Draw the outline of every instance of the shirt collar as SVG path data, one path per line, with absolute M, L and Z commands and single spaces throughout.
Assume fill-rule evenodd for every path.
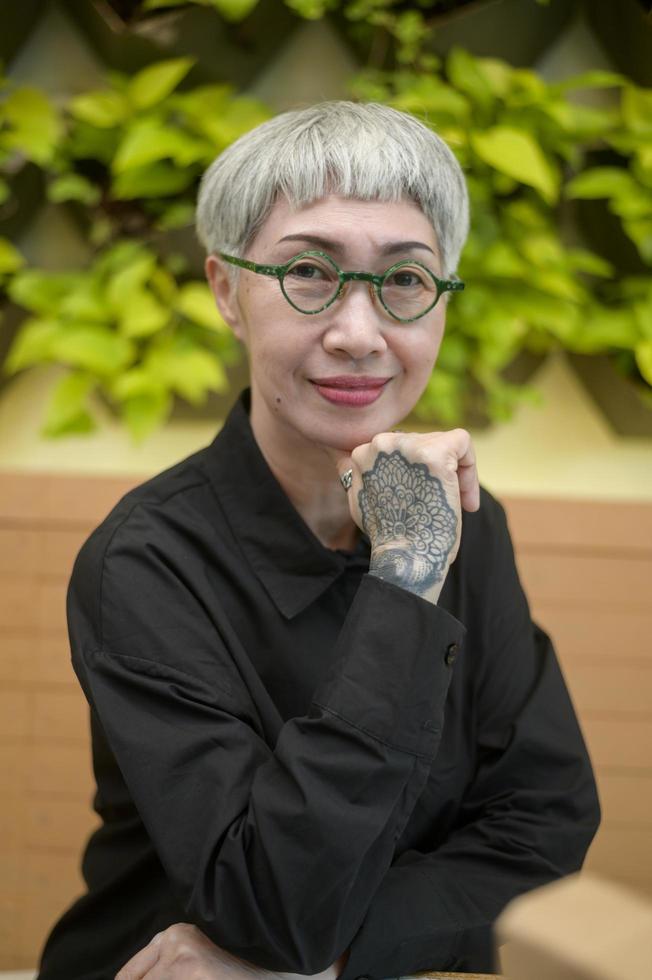
M 248 562 L 281 613 L 287 618 L 292 618 L 310 605 L 342 574 L 348 563 L 344 553 L 326 548 L 312 532 L 293 505 L 271 471 L 254 437 L 249 420 L 250 391 L 247 387 L 240 395 L 217 436 L 207 448 L 205 459 L 209 476 L 217 492 L 227 518 Z M 368 568 L 369 540 L 363 535 L 356 553 Z

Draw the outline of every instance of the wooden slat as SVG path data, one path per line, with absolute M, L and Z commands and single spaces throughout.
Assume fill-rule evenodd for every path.
M 29 629 L 4 629 L 0 628 L 0 685 L 19 684 L 24 688 L 64 686 L 78 688 L 78 683 L 71 665 L 68 636 L 65 630 L 42 632 L 35 628 Z
M 142 476 L 124 478 L 4 472 L 0 474 L 0 513 L 5 521 L 26 522 L 43 526 L 50 524 L 87 527 L 95 524 L 104 517 L 127 491 L 145 480 Z
M 33 713 L 30 725 L 30 733 L 34 738 L 78 740 L 86 744 L 89 730 L 88 705 L 80 688 L 69 691 L 47 691 L 35 692 L 33 696 Z
M 652 660 L 652 645 L 646 638 L 652 635 L 652 609 L 615 609 L 611 604 L 594 606 L 589 610 L 583 607 L 566 607 L 542 600 L 533 590 L 533 583 L 523 581 L 530 600 L 532 616 L 550 633 L 562 658 L 565 653 L 598 659 L 613 663 L 645 664 Z
M 37 578 L 29 580 L 14 580 L 10 576 L 0 575 L 0 621 L 5 629 L 37 629 L 45 632 L 53 630 L 60 631 L 66 629 L 65 606 L 65 588 L 62 582 Z
M 603 813 L 603 824 L 624 828 L 652 829 L 652 769 L 642 773 L 633 773 L 629 771 L 620 771 L 597 767 L 596 774 Z
M 589 851 L 585 867 L 598 872 L 612 879 L 640 889 L 652 896 L 652 831 L 604 826 L 596 837 Z
M 72 530 L 31 529 L 27 527 L 8 527 L 0 524 L 0 575 L 19 577 L 31 577 L 46 576 L 50 578 L 58 578 L 65 582 L 69 579 L 74 560 L 86 536 L 85 532 Z
M 610 608 L 650 610 L 650 598 L 652 578 L 652 556 L 635 558 L 590 556 L 571 554 L 562 557 L 557 553 L 543 553 L 535 555 L 529 552 L 518 554 L 518 566 L 529 589 L 536 596 L 537 600 L 562 606 L 580 605 L 586 608 L 594 608 L 604 604 Z
M 20 923 L 18 952 L 23 964 L 32 966 L 56 918 L 85 890 L 80 871 L 80 858 L 67 853 L 45 852 L 28 852 L 23 867 L 24 882 L 21 908 L 29 910 L 29 915 L 23 914 Z
M 635 717 L 631 719 L 596 717 L 586 712 L 581 718 L 582 727 L 594 765 L 605 767 L 620 767 L 632 770 L 644 770 L 649 771 L 652 767 L 652 721 L 640 721 Z
M 631 666 L 612 662 L 604 663 L 591 661 L 587 663 L 585 658 L 579 658 L 569 655 L 563 659 L 563 671 L 575 704 L 580 713 L 591 712 L 610 712 L 625 715 L 648 716 L 652 721 L 652 655 L 649 663 L 644 666 Z
M 45 794 L 78 799 L 90 804 L 94 790 L 94 786 L 89 745 L 81 742 L 71 744 L 42 740 L 28 743 L 26 755 L 27 771 L 27 793 Z
M 508 496 L 500 499 L 507 512 L 509 526 L 522 551 L 531 548 L 582 551 L 591 550 L 597 553 L 601 550 L 639 552 L 649 555 L 652 550 L 652 509 L 649 502 L 578 500 L 546 498 L 516 497 Z
M 58 798 L 39 797 L 30 799 L 30 804 L 24 816 L 24 838 L 26 846 L 35 852 L 50 852 L 54 851 L 69 853 L 73 859 L 77 859 L 90 834 L 100 823 L 98 816 L 83 801 Z

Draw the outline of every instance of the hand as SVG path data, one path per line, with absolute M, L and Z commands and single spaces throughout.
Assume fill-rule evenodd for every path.
M 157 935 L 121 968 L 114 980 L 304 980 L 302 975 L 286 973 L 276 973 L 266 970 L 239 958 L 214 944 L 195 926 L 185 923 L 177 923 Z M 348 950 L 332 966 L 314 977 L 323 980 L 335 980 L 342 971 L 348 958 Z
M 257 980 L 279 976 L 236 957 L 212 943 L 197 927 L 186 923 L 177 923 L 155 936 L 150 942 L 122 967 L 114 980 Z
M 459 428 L 445 432 L 423 433 L 386 432 L 378 434 L 368 443 L 356 447 L 349 457 L 340 457 L 336 463 L 340 475 L 350 468 L 353 472 L 352 484 L 348 493 L 351 515 L 356 524 L 367 534 L 371 543 L 370 573 L 416 593 L 433 602 L 437 601 L 448 570 L 457 555 L 461 538 L 461 508 L 472 512 L 480 508 L 480 494 L 474 449 L 468 431 Z

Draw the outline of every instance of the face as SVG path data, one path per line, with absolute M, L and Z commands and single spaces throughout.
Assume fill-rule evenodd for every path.
M 263 432 L 292 446 L 329 447 L 347 452 L 397 425 L 410 412 L 424 390 L 439 351 L 445 324 L 445 297 L 441 297 L 433 309 L 418 320 L 403 324 L 390 316 L 364 281 L 347 282 L 342 295 L 330 307 L 314 315 L 305 315 L 292 308 L 283 295 L 277 279 L 242 269 L 235 289 L 228 278 L 225 263 L 212 255 L 206 262 L 207 275 L 222 315 L 248 350 L 252 393 L 252 424 L 257 435 Z M 416 203 L 406 199 L 393 203 L 347 199 L 332 195 L 294 211 L 283 197 L 277 201 L 244 258 L 263 264 L 284 264 L 300 251 L 318 249 L 332 256 L 341 269 L 381 273 L 402 259 L 416 259 L 441 277 L 443 273 L 437 240 L 432 226 Z

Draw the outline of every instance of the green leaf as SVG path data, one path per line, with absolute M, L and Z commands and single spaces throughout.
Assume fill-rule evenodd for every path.
M 169 306 L 173 306 L 177 293 L 177 285 L 174 277 L 167 268 L 158 265 L 153 271 L 150 280 L 150 285 L 161 301 Z
M 183 201 L 177 201 L 165 209 L 158 219 L 156 224 L 158 229 L 165 230 L 175 229 L 188 226 L 192 224 L 195 212 L 195 208 L 192 203 Z
M 128 128 L 112 162 L 112 170 L 115 175 L 165 159 L 171 159 L 180 167 L 185 167 L 192 163 L 204 160 L 211 149 L 205 141 L 190 136 L 158 119 L 146 118 L 137 121 Z
M 143 286 L 149 280 L 156 263 L 156 258 L 152 252 L 141 251 L 135 254 L 130 262 L 122 265 L 109 277 L 106 287 L 106 299 L 111 309 L 119 314 L 128 309 L 134 293 L 142 291 Z
M 565 186 L 566 197 L 588 199 L 607 198 L 631 189 L 636 190 L 636 185 L 631 175 L 626 169 L 617 167 L 598 167 L 585 171 L 574 178 Z
M 145 394 L 155 394 L 166 390 L 166 386 L 161 379 L 145 369 L 141 366 L 134 366 L 107 382 L 108 391 L 113 398 L 119 401 L 124 401 Z
M 556 93 L 563 93 L 577 89 L 619 87 L 626 84 L 627 80 L 624 76 L 614 72 L 602 70 L 591 70 L 568 78 L 558 83 L 555 83 L 550 86 L 550 91 Z
M 643 260 L 652 266 L 652 218 L 640 218 L 642 219 L 624 220 L 623 226 L 627 234 L 635 243 Z
M 126 400 L 121 407 L 121 416 L 135 444 L 139 444 L 155 430 L 163 425 L 172 410 L 173 402 L 172 395 L 167 391 L 162 390 L 139 394 Z
M 14 247 L 8 239 L 0 237 L 0 275 L 10 274 L 15 272 L 24 265 L 25 260 L 21 253 Z
M 122 269 L 138 264 L 144 255 L 154 256 L 139 240 L 121 239 L 102 251 L 94 265 L 94 272 L 99 277 L 109 277 Z
M 60 331 L 60 326 L 56 320 L 43 318 L 29 318 L 23 322 L 9 350 L 3 369 L 6 374 L 13 374 L 32 365 L 49 361 L 53 341 Z
M 643 377 L 648 384 L 652 386 L 652 340 L 645 340 L 637 345 L 635 349 L 635 356 L 638 367 Z
M 79 174 L 69 173 L 51 181 L 47 190 L 47 198 L 54 203 L 59 203 L 70 200 L 76 200 L 93 207 L 99 202 L 101 195 L 99 188 L 90 181 Z
M 11 193 L 11 189 L 9 183 L 0 177 L 0 206 L 4 204 L 9 198 Z
M 462 390 L 459 377 L 454 374 L 435 367 L 424 392 L 414 410 L 416 416 L 425 419 L 432 418 L 433 411 L 443 423 L 454 424 L 459 422 L 462 416 Z
M 84 372 L 73 372 L 59 380 L 51 396 L 46 412 L 45 421 L 41 431 L 43 435 L 50 437 L 76 433 L 91 432 L 96 426 L 86 407 L 88 397 L 96 384 L 96 379 Z
M 483 132 L 475 133 L 472 137 L 472 146 L 479 157 L 487 164 L 524 184 L 534 187 L 548 203 L 554 203 L 558 198 L 559 176 L 530 134 L 508 127 L 498 126 Z
M 72 99 L 68 104 L 68 108 L 73 117 L 100 129 L 108 129 L 118 126 L 127 120 L 131 114 L 129 102 L 122 93 L 112 90 L 101 90 L 81 94 Z
M 587 310 L 581 326 L 577 331 L 569 348 L 580 353 L 595 353 L 608 351 L 613 348 L 634 349 L 639 340 L 636 319 L 632 310 L 624 308 L 610 308 L 597 306 L 591 310 Z
M 583 249 L 574 249 L 568 252 L 568 259 L 572 268 L 593 275 L 603 277 L 608 277 L 612 276 L 614 270 L 612 264 L 602 257 Z
M 3 134 L 4 146 L 23 152 L 27 158 L 44 166 L 50 163 L 63 133 L 63 127 L 58 111 L 38 89 L 28 87 L 14 90 L 4 102 L 3 113 L 8 130 Z
M 286 6 L 305 19 L 316 20 L 322 18 L 329 9 L 335 8 L 337 4 L 337 0 L 285 0 Z
M 170 7 L 179 6 L 180 0 L 144 0 L 141 10 L 146 11 L 162 9 L 166 9 Z M 187 2 L 191 2 L 191 0 L 187 0 Z
M 97 281 L 89 276 L 80 281 L 76 288 L 71 290 L 61 299 L 58 311 L 60 317 L 64 320 L 77 320 L 108 325 L 111 319 L 111 311 L 107 304 L 106 299 Z
M 177 337 L 149 350 L 146 357 L 146 369 L 187 400 L 196 404 L 204 401 L 207 390 L 227 391 L 228 385 L 223 366 L 212 353 L 182 338 Z
M 200 130 L 211 142 L 211 149 L 206 162 L 210 162 L 216 151 L 225 148 L 241 136 L 269 118 L 269 111 L 257 100 L 244 97 L 239 97 L 231 101 L 217 114 L 208 115 L 201 121 Z
M 128 200 L 136 198 L 150 198 L 163 197 L 180 193 L 186 189 L 195 180 L 195 172 L 190 168 L 182 168 L 176 165 L 164 161 L 154 164 L 127 171 L 116 176 L 113 181 L 111 189 L 114 197 L 120 200 Z
M 133 358 L 135 351 L 133 343 L 126 338 L 120 336 L 108 328 L 93 326 L 74 325 L 65 328 L 54 338 L 51 347 L 51 356 L 65 363 L 83 368 L 101 375 L 113 374 L 125 368 Z
M 228 332 L 228 327 L 217 309 L 213 295 L 207 283 L 191 282 L 183 286 L 179 289 L 175 303 L 175 309 L 189 319 L 213 331 L 222 332 Z
M 257 5 L 260 0 L 210 0 L 210 4 L 227 20 L 233 22 L 237 22 L 244 19 Z
M 628 85 L 623 93 L 622 102 L 622 110 L 623 118 L 627 126 L 638 136 L 652 133 L 652 89 L 646 89 L 638 88 L 633 85 Z
M 174 58 L 151 65 L 139 71 L 130 79 L 127 89 L 127 97 L 137 109 L 141 110 L 150 108 L 165 99 L 176 87 L 187 74 L 197 59 L 187 57 Z
M 482 64 L 467 51 L 460 48 L 453 48 L 447 59 L 447 73 L 451 82 L 456 89 L 467 94 L 473 102 L 482 107 L 487 108 L 493 105 L 494 96 L 491 84 L 489 80 L 482 70 Z
M 125 307 L 119 319 L 118 326 L 121 334 L 127 337 L 142 337 L 149 336 L 164 328 L 170 319 L 170 310 L 158 302 L 152 293 L 145 289 L 140 289 L 129 293 L 129 302 Z
M 462 123 L 470 116 L 472 109 L 470 102 L 465 96 L 435 78 L 425 77 L 417 77 L 409 88 L 404 89 L 391 99 L 389 104 L 395 108 L 411 112 L 417 115 L 427 115 L 426 124 L 433 126 L 438 125 L 442 117 L 451 119 L 458 123 Z
M 63 298 L 83 282 L 83 276 L 77 273 L 48 273 L 28 269 L 14 276 L 8 288 L 8 294 L 14 303 L 32 311 L 46 315 L 51 314 L 58 309 Z

